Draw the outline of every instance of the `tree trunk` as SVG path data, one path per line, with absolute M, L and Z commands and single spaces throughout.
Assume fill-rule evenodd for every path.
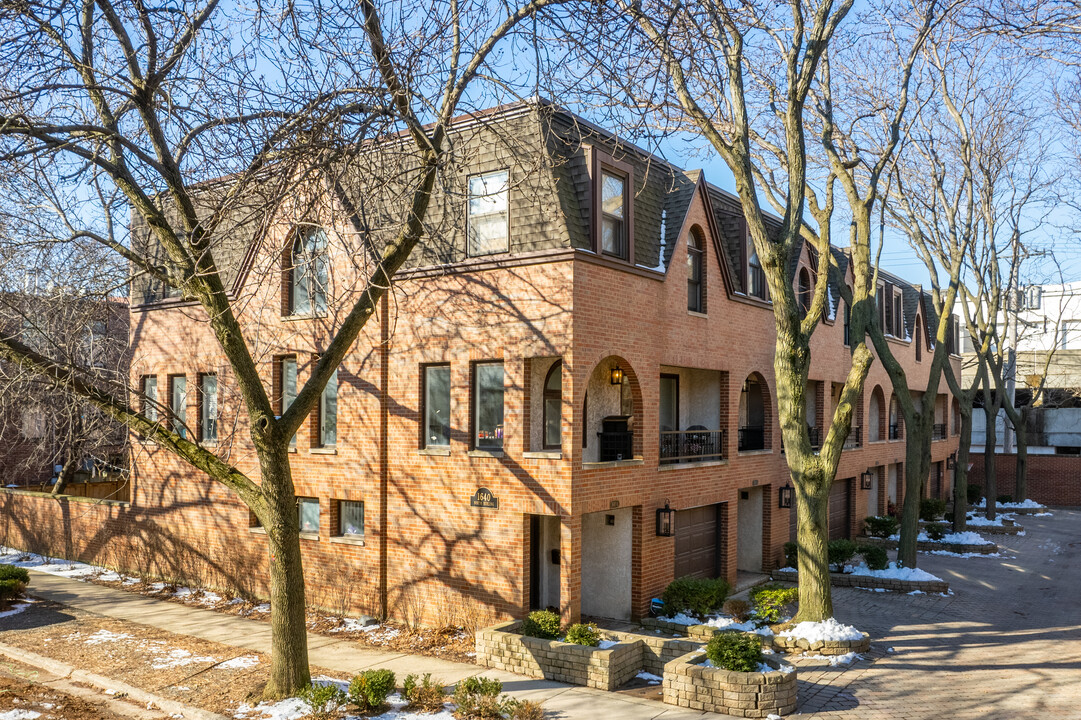
M 1016 453 L 1015 484 L 1014 502 L 1023 502 L 1027 496 L 1027 448 L 1028 444 L 1027 431 L 1027 424 L 1028 418 L 1027 413 L 1022 412 L 1022 421 L 1015 429 Z
M 984 492 L 986 503 L 985 516 L 990 520 L 994 520 L 996 516 L 997 483 L 995 461 L 996 457 L 997 433 L 996 423 L 997 417 L 997 408 L 985 402 L 984 407 L 986 428 L 985 433 L 984 456 L 984 465 L 985 483 Z
M 277 699 L 294 695 L 311 682 L 307 650 L 304 577 L 299 539 L 299 518 L 286 445 L 282 442 L 281 447 L 259 450 L 263 489 L 268 501 L 267 516 L 264 527 L 268 538 L 272 643 L 270 676 L 263 695 L 264 699 Z
M 954 499 L 953 508 L 954 518 L 951 530 L 956 533 L 965 532 L 967 527 L 967 514 L 968 510 L 967 499 L 967 474 L 972 431 L 972 410 L 971 401 L 966 402 L 965 398 L 961 398 L 959 402 L 961 417 L 961 423 L 959 443 L 954 474 Z
M 829 485 L 821 472 L 813 479 L 805 475 L 797 482 L 793 476 L 796 496 L 799 600 L 798 611 L 792 622 L 818 622 L 832 617 L 833 611 L 828 559 L 828 507 Z
M 71 453 L 65 463 L 51 492 L 51 496 L 59 496 L 64 494 L 67 487 L 73 479 L 78 467 L 78 460 L 79 456 L 75 447 L 71 447 Z
M 906 431 L 905 491 L 904 495 L 897 560 L 902 567 L 915 568 L 917 564 L 917 539 L 919 532 L 919 509 L 922 496 L 922 486 L 929 470 L 931 435 L 930 425 L 921 414 L 913 418 L 905 417 Z M 933 419 L 933 406 L 930 410 Z

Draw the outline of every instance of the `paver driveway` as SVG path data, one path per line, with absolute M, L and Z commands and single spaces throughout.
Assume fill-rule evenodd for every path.
M 800 661 L 800 711 L 805 716 L 854 720 L 859 718 L 922 719 L 1081 719 L 1081 511 L 1058 509 L 1052 517 L 1018 516 L 1027 531 L 1023 537 L 991 536 L 1003 549 L 1001 558 L 956 558 L 919 554 L 920 567 L 949 581 L 953 596 L 909 596 L 843 588 L 834 589 L 835 616 L 871 634 L 874 642 L 869 656 L 842 673 L 817 661 Z

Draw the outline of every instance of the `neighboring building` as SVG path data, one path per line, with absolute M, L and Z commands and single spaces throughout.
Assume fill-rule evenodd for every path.
M 317 604 L 352 588 L 349 607 L 375 613 L 384 601 L 392 615 L 440 623 L 462 608 L 490 617 L 520 616 L 533 607 L 558 607 L 566 616 L 638 617 L 675 576 L 738 577 L 776 568 L 794 531 L 794 511 L 779 506 L 779 489 L 789 482 L 778 426 L 773 368 L 774 320 L 763 277 L 735 197 L 559 109 L 525 103 L 456 122 L 452 136 L 469 163 L 440 186 L 428 226 L 433 229 L 345 359 L 314 414 L 298 431 L 293 466 L 310 599 Z M 288 403 L 327 341 L 324 320 L 340 312 L 334 286 L 347 286 L 364 262 L 343 250 L 345 238 L 373 222 L 364 178 L 330 187 L 322 215 L 282 208 L 280 218 L 259 233 L 239 226 L 237 241 L 218 255 L 244 325 L 259 333 L 258 361 L 279 409 Z M 143 284 L 132 289 L 133 379 L 204 443 L 218 443 L 241 470 L 259 476 L 242 420 L 225 440 L 235 418 L 226 364 L 206 323 L 189 318 L 190 303 Z M 267 561 L 264 538 L 239 499 L 165 451 L 144 442 L 134 455 L 132 507 L 98 520 L 152 525 L 206 582 L 262 582 Z M 873 364 L 830 499 L 830 536 L 847 538 L 860 530 L 864 518 L 903 500 L 904 433 L 882 364 Z M 844 308 L 833 290 L 831 311 L 813 337 L 808 418 L 818 442 L 851 365 Z M 925 385 L 927 308 L 917 287 L 883 276 L 883 322 L 915 393 Z M 958 444 L 942 393 L 927 494 L 947 494 L 946 460 Z M 807 248 L 792 271 L 798 292 L 806 298 L 816 280 Z M 667 506 L 676 510 L 674 537 L 657 536 L 656 513 Z

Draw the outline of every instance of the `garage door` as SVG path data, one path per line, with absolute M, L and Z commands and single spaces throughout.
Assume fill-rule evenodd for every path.
M 849 537 L 849 479 L 835 481 L 831 488 L 828 505 L 829 519 L 829 536 L 831 540 Z
M 718 563 L 720 539 L 719 505 L 711 505 L 702 507 L 681 510 L 676 513 L 675 562 L 675 577 L 691 576 L 705 578 L 717 577 L 719 573 Z

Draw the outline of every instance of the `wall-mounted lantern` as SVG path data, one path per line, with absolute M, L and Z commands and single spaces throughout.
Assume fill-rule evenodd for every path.
M 623 381 L 624 374 L 622 369 L 617 365 L 611 369 L 611 374 L 610 381 L 612 385 L 621 385 Z
M 952 452 L 948 457 L 946 461 L 946 469 L 955 469 L 956 465 L 956 452 Z
M 865 472 L 861 474 L 861 489 L 865 490 L 869 490 L 872 488 L 875 475 L 874 468 L 868 468 Z
M 671 537 L 674 533 L 674 520 L 675 510 L 671 509 L 668 501 L 666 498 L 665 506 L 656 510 L 656 535 L 659 537 Z
M 793 508 L 794 490 L 791 484 L 786 482 L 786 485 L 778 489 L 778 500 L 779 508 Z

